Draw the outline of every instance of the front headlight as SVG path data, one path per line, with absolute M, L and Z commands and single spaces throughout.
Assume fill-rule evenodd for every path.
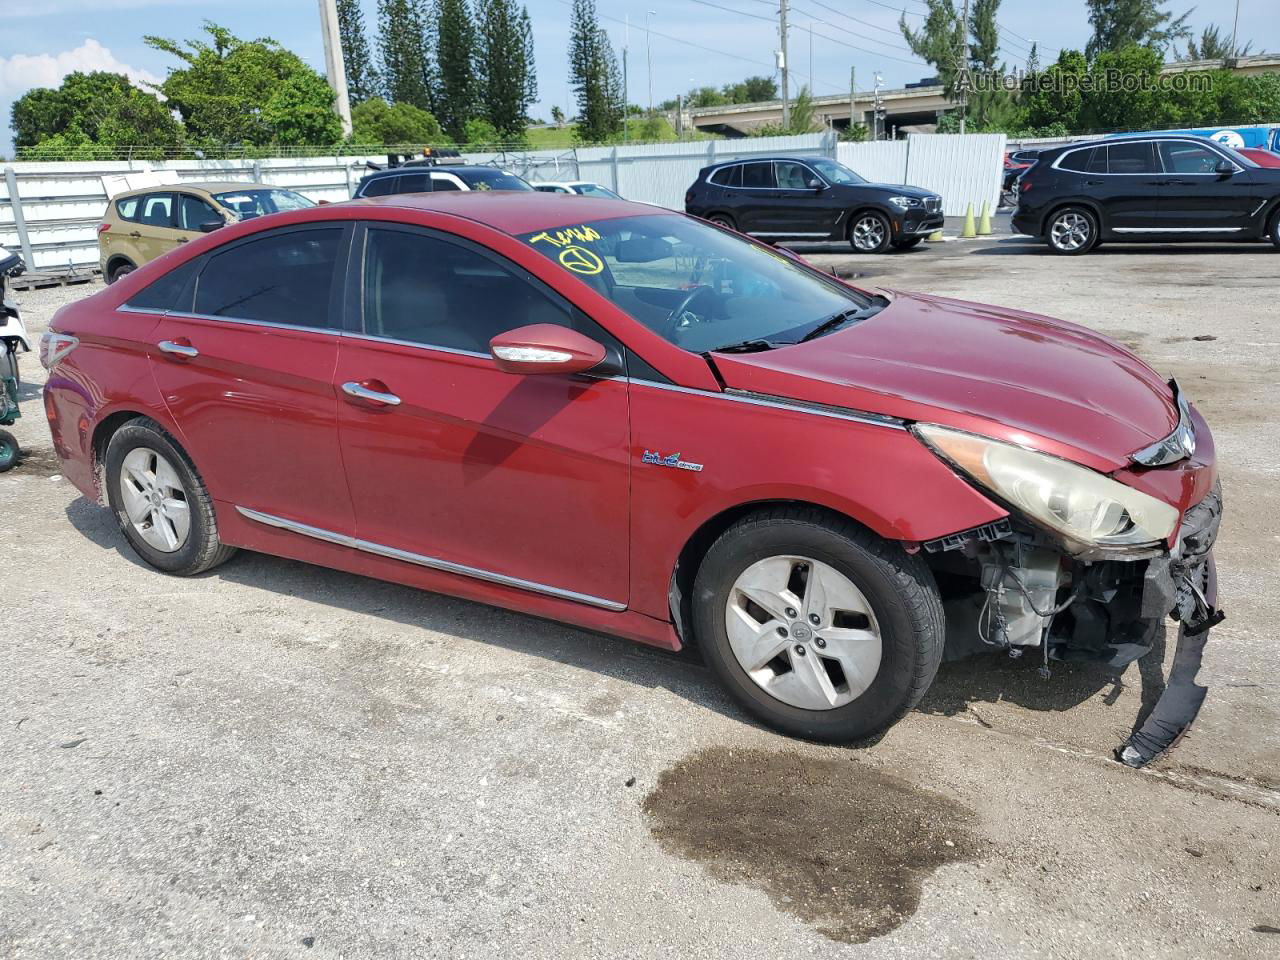
M 900 196 L 889 198 L 889 202 L 893 203 L 903 209 L 914 208 L 922 206 L 922 201 L 916 198 Z
M 977 435 L 930 424 L 916 424 L 914 432 L 934 450 L 988 490 L 1035 521 L 1063 535 L 1071 543 L 1116 549 L 1157 545 L 1171 536 L 1180 518 L 1176 508 L 1078 464 Z

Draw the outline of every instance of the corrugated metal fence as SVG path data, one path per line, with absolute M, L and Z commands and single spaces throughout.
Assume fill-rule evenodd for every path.
M 684 193 L 702 167 L 726 160 L 772 155 L 820 155 L 839 159 L 871 181 L 914 184 L 942 194 L 947 214 L 962 214 L 967 204 L 997 203 L 1005 139 L 1003 135 L 913 135 L 903 142 L 840 143 L 829 133 L 788 137 L 706 141 L 464 156 L 466 162 L 501 165 L 534 181 L 585 179 L 601 183 L 631 199 L 682 210 Z M 215 180 L 260 182 L 295 190 L 315 200 L 347 200 L 369 162 L 385 162 L 384 156 L 213 160 L 16 163 L 6 167 L 0 185 L 0 246 L 21 251 L 30 269 L 51 272 L 91 269 L 98 263 L 96 230 L 110 196 L 123 190 L 146 185 Z

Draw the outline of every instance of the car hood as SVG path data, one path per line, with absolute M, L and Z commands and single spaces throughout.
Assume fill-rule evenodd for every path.
M 883 193 L 889 196 L 902 196 L 920 199 L 937 196 L 937 192 L 914 186 L 901 184 L 865 183 L 839 185 L 844 188 L 863 192 L 872 191 Z
M 1121 345 L 1084 327 L 1023 312 L 933 296 L 886 291 L 892 301 L 876 315 L 813 341 L 753 354 L 714 354 L 714 361 L 727 388 L 886 415 L 913 421 L 935 422 L 1029 446 L 1108 472 L 1126 466 L 1132 453 L 1169 434 L 1178 424 L 1178 409 L 1170 387 L 1150 367 Z

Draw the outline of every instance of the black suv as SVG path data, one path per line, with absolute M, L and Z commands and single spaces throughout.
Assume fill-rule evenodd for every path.
M 685 196 L 685 212 L 771 242 L 785 240 L 848 240 L 858 253 L 882 253 L 891 247 L 905 249 L 916 245 L 928 234 L 942 228 L 944 221 L 941 196 L 914 186 L 869 183 L 852 170 L 831 159 L 816 157 L 778 157 L 732 161 L 703 168 Z
M 1269 239 L 1280 247 L 1280 169 L 1263 168 L 1225 145 L 1189 134 L 1114 138 L 1042 151 L 1038 162 L 1018 180 L 1018 207 L 1012 219 L 1013 229 L 1045 240 L 1053 252 L 1069 255 L 1085 254 L 1102 241 L 1144 242 L 1246 240 Z
M 431 192 L 487 190 L 504 191 L 532 191 L 532 187 L 520 177 L 497 168 L 484 166 L 450 165 L 446 166 L 410 163 L 399 167 L 375 171 L 362 178 L 354 193 L 355 199 L 397 194 Z

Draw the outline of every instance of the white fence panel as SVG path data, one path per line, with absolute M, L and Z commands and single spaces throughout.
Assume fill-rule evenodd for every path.
M 901 184 L 905 182 L 908 146 L 906 140 L 842 143 L 838 145 L 837 159 L 869 181 L 877 183 Z
M 984 202 L 992 212 L 998 206 L 1003 175 L 1003 160 L 1007 137 L 1001 134 L 939 134 L 913 135 L 908 138 L 909 151 L 905 182 L 936 192 L 943 197 L 945 214 L 953 216 L 963 215 L 971 203 L 976 216 Z

